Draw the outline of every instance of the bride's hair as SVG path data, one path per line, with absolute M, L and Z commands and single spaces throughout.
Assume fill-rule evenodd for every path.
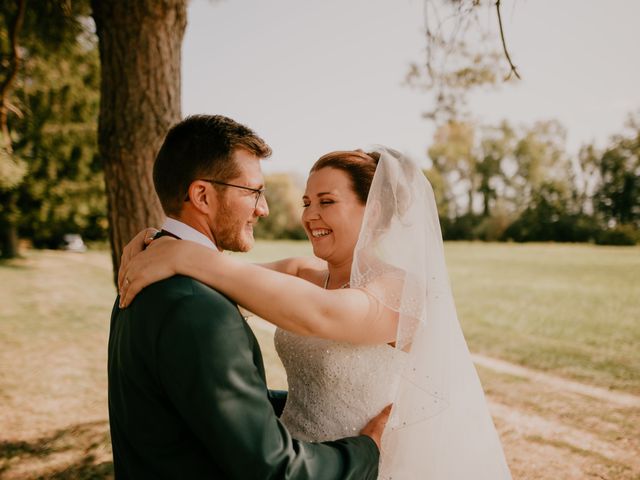
M 328 153 L 319 158 L 311 168 L 310 173 L 317 171 L 324 168 L 334 168 L 344 171 L 349 177 L 351 181 L 353 190 L 363 205 L 366 204 L 371 185 L 380 156 L 379 152 L 373 152 L 367 153 L 361 150 L 354 150 L 352 151 L 336 151 Z

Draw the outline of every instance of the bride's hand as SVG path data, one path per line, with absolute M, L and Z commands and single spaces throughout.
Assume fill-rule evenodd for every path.
M 145 248 L 148 245 L 152 242 L 154 237 L 158 232 L 158 230 L 154 228 L 146 228 L 138 233 L 124 248 L 121 256 L 121 260 L 118 273 L 118 290 L 122 291 L 124 279 L 124 273 L 127 268 L 129 263 L 132 258 L 142 252 Z
M 120 273 L 123 279 L 120 289 L 120 308 L 126 308 L 141 290 L 151 284 L 173 276 L 177 274 L 179 260 L 191 242 L 179 241 L 167 236 L 155 240 L 144 250 L 131 257 L 127 263 L 121 267 Z

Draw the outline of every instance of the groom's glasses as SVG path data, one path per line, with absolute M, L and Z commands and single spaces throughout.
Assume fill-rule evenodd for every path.
M 254 210 L 256 209 L 262 195 L 263 196 L 266 189 L 265 188 L 257 189 L 249 187 L 227 183 L 211 179 L 201 179 L 203 178 L 197 180 L 199 180 L 208 182 L 214 184 L 246 190 L 253 192 L 255 197 L 255 201 Z M 189 200 L 188 193 L 185 198 L 185 202 Z

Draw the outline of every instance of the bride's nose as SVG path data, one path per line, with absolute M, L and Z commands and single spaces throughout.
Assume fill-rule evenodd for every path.
M 311 204 L 308 205 L 308 206 L 303 209 L 302 216 L 301 215 L 302 220 L 307 222 L 311 220 L 316 220 L 320 218 L 319 214 L 318 209 Z

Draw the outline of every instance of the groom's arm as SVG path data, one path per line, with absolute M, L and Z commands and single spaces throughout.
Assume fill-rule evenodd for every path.
M 158 367 L 163 387 L 191 430 L 196 434 L 206 448 L 212 461 L 231 479 L 259 479 L 270 478 L 293 479 L 373 479 L 377 478 L 378 450 L 372 439 L 363 435 L 323 444 L 306 443 L 293 439 L 277 418 L 266 394 L 266 387 L 254 364 L 248 338 L 236 309 L 218 294 L 190 296 L 180 302 L 168 313 L 158 346 Z

